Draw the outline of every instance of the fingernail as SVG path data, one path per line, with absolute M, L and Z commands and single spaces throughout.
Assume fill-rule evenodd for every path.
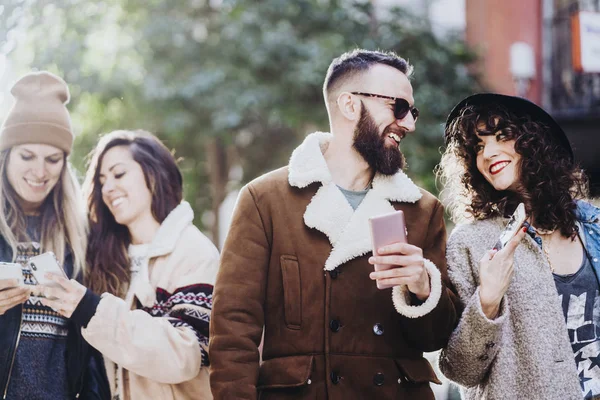
M 527 228 L 525 227 L 522 228 L 523 232 L 527 232 Z
M 374 257 L 370 257 L 368 260 L 368 262 L 372 263 L 373 261 L 374 263 Z
M 383 253 L 385 251 L 385 247 L 381 247 L 383 248 L 379 248 L 378 251 L 379 253 Z

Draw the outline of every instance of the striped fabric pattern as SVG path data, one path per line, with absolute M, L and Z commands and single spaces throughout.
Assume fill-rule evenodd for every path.
M 41 303 L 40 298 L 32 295 L 24 304 L 23 309 L 21 332 L 23 337 L 27 337 L 41 339 L 66 339 L 68 328 L 68 320 L 50 308 L 45 306 Z M 40 254 L 41 246 L 39 242 L 18 242 L 16 262 L 21 263 L 25 284 L 30 285 L 37 285 L 37 281 L 33 275 L 27 261 L 32 257 Z
M 172 325 L 176 327 L 186 327 L 194 331 L 201 349 L 202 357 L 202 366 L 210 366 L 208 355 L 209 324 L 212 307 L 213 285 L 207 284 L 194 284 L 176 289 L 173 294 L 161 288 L 157 288 L 156 295 L 156 303 L 151 307 L 143 307 L 142 309 L 154 317 L 166 317 Z

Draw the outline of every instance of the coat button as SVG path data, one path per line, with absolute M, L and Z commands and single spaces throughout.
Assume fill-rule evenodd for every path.
M 489 359 L 489 356 L 486 354 L 484 354 L 480 356 L 477 358 L 481 361 L 485 361 Z
M 376 323 L 373 327 L 373 331 L 375 335 L 380 336 L 384 334 L 384 329 L 382 324 L 378 323 Z
M 486 343 L 485 347 L 488 349 L 490 349 L 494 347 L 495 345 L 495 343 L 493 342 L 489 342 L 487 343 Z
M 330 374 L 330 378 L 332 383 L 337 385 L 339 382 L 341 378 L 336 372 L 331 372 Z
M 330 277 L 330 278 L 334 280 L 338 278 L 339 272 L 336 270 L 331 270 L 333 271 L 329 271 Z
M 340 322 L 338 320 L 334 319 L 332 319 L 329 324 L 330 329 L 334 332 L 338 332 L 340 330 L 341 326 Z
M 384 383 L 385 378 L 383 373 L 376 373 L 373 378 L 373 383 L 377 386 L 382 386 Z

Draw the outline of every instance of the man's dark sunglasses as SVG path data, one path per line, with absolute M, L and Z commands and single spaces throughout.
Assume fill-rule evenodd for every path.
M 396 119 L 401 120 L 410 112 L 415 120 L 416 121 L 419 116 L 419 110 L 415 107 L 411 107 L 408 101 L 402 98 L 399 98 L 382 95 L 369 93 L 359 92 L 351 92 L 351 94 L 362 96 L 381 98 L 390 100 L 394 100 L 394 115 Z

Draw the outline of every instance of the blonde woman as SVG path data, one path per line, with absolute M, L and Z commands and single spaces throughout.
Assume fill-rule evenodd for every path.
M 86 229 L 79 187 L 67 160 L 72 148 L 73 138 L 69 114 L 66 107 L 69 100 L 68 86 L 61 78 L 47 72 L 27 74 L 15 84 L 11 91 L 15 102 L 0 130 L 0 261 L 22 264 L 25 285 L 19 287 L 16 281 L 0 278 L 0 390 L 4 399 L 70 399 L 74 398 L 107 399 L 104 372 L 93 359 L 94 353 L 81 337 L 80 327 L 40 302 L 40 298 L 31 295 L 36 281 L 25 263 L 30 257 L 49 251 L 54 252 L 67 275 L 72 278 L 82 277 L 85 271 Z

